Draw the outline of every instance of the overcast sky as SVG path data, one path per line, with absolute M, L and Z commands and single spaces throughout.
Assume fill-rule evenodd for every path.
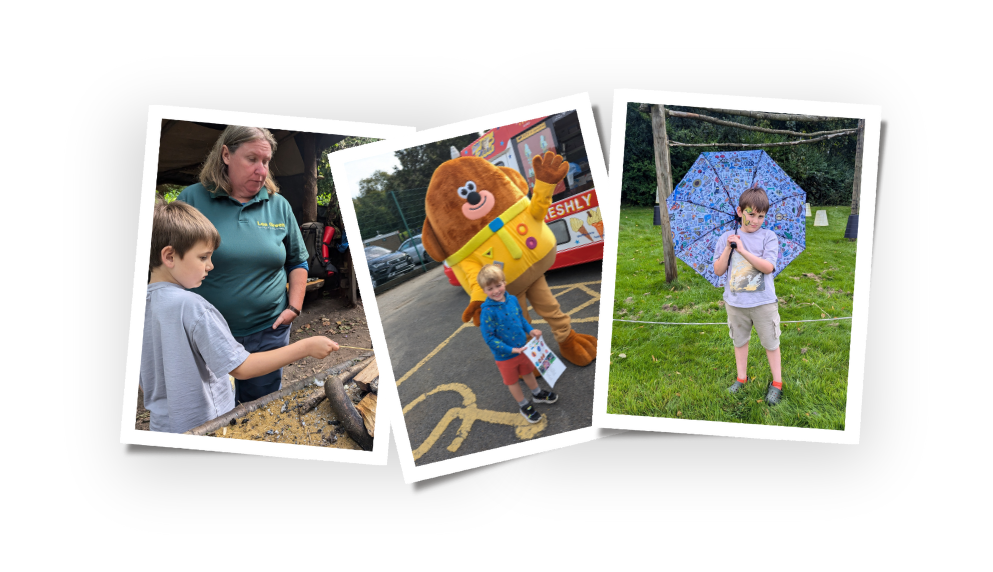
M 363 179 L 370 177 L 375 171 L 381 170 L 392 174 L 394 167 L 398 168 L 401 166 L 393 151 L 351 162 L 345 164 L 346 175 L 348 179 L 347 185 L 343 185 L 343 187 L 338 193 L 357 198 L 360 193 L 358 183 Z

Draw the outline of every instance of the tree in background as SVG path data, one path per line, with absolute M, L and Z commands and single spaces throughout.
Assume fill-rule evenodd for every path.
M 360 195 L 353 200 L 363 240 L 395 231 L 406 231 L 404 221 L 414 235 L 418 234 L 424 219 L 424 198 L 433 173 L 443 163 L 451 159 L 450 147 L 460 150 L 479 138 L 478 132 L 423 145 L 399 150 L 394 153 L 402 165 L 391 172 L 377 171 L 371 176 L 359 182 Z
M 334 152 L 378 141 L 380 139 L 364 137 L 348 137 L 323 152 L 318 164 L 317 201 L 318 207 L 326 207 L 326 216 L 320 217 L 325 224 L 330 224 L 344 231 L 344 225 L 337 196 L 329 164 L 328 155 Z
M 768 154 L 807 194 L 809 202 L 814 205 L 845 205 L 851 202 L 857 136 L 851 135 L 808 144 L 766 148 Z M 650 115 L 638 111 L 639 103 L 628 103 L 622 181 L 622 201 L 626 204 L 650 206 L 655 204 L 656 179 Z M 739 143 L 760 144 L 796 140 L 796 138 L 750 131 L 684 118 L 666 117 L 666 131 L 670 140 L 686 143 Z M 808 132 L 857 127 L 857 120 L 841 118 L 820 122 L 802 122 L 762 120 L 718 113 L 699 108 L 667 106 L 667 109 L 697 113 L 745 125 Z M 678 184 L 702 152 L 720 151 L 722 147 L 702 148 L 670 146 L 670 157 L 673 185 Z M 725 148 L 730 151 L 737 151 L 742 149 Z

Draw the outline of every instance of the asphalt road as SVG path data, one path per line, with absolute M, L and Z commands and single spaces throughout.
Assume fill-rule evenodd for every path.
M 540 423 L 530 424 L 520 415 L 518 405 L 503 384 L 492 355 L 476 327 L 462 324 L 461 315 L 470 298 L 460 287 L 451 286 L 440 267 L 377 297 L 390 357 L 396 378 L 406 426 L 417 465 L 425 464 L 591 426 L 595 362 L 581 368 L 565 362 L 567 368 L 553 388 L 560 397 L 556 404 L 534 404 L 545 417 Z M 574 331 L 597 336 L 601 263 L 595 262 L 547 272 L 546 278 L 563 311 L 572 316 Z M 561 355 L 548 326 L 531 310 L 531 318 L 556 354 Z M 539 377 L 539 386 L 547 389 L 547 384 Z M 526 396 L 528 389 L 520 382 Z

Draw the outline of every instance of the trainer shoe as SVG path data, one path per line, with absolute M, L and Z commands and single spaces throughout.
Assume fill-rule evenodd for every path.
M 527 406 L 520 408 L 521 415 L 525 417 L 528 421 L 528 422 L 533 424 L 539 422 L 541 419 L 541 414 L 537 412 L 533 406 L 530 402 Z
M 537 394 L 533 396 L 533 401 L 540 403 L 555 403 L 559 397 L 555 393 L 547 390 L 542 390 Z
M 737 393 L 742 390 L 742 389 L 746 384 L 741 382 L 736 379 L 735 381 L 727 390 L 731 393 Z M 751 379 L 750 377 L 746 377 L 746 381 L 750 381 Z
M 778 404 L 781 400 L 783 392 L 782 389 L 774 388 L 771 381 L 768 386 L 767 393 L 765 400 L 769 405 L 774 405 Z

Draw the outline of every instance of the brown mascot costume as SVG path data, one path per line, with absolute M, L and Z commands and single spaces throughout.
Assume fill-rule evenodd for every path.
M 517 297 L 528 321 L 528 302 L 550 326 L 563 358 L 579 366 L 588 365 L 596 356 L 597 339 L 572 330 L 570 317 L 562 312 L 543 275 L 554 264 L 556 240 L 544 221 L 555 185 L 566 176 L 568 165 L 561 156 L 549 151 L 532 159 L 536 182 L 531 201 L 526 196 L 528 186 L 526 180 L 514 169 L 495 166 L 483 159 L 475 157 L 461 157 L 442 163 L 433 174 L 425 199 L 426 216 L 422 236 L 423 246 L 432 258 L 446 261 L 470 295 L 470 303 L 461 316 L 464 323 L 471 319 L 478 327 L 482 303 L 487 297 L 475 280 L 479 270 L 488 263 L 502 266 L 507 282 L 507 292 Z

